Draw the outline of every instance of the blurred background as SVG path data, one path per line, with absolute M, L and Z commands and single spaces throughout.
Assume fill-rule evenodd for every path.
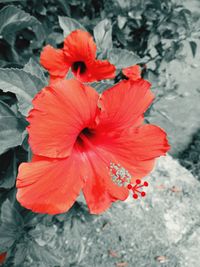
M 9 107 L 15 113 L 17 99 L 15 94 L 6 92 L 4 69 L 23 69 L 27 62 L 33 61 L 28 68 L 38 65 L 41 49 L 48 43 L 60 49 L 63 45 L 63 34 L 71 27 L 85 27 L 92 35 L 94 27 L 104 20 L 102 25 L 112 37 L 113 47 L 120 49 L 123 62 L 123 51 L 132 51 L 135 59 L 142 68 L 143 77 L 152 83 L 152 89 L 156 95 L 156 99 L 146 115 L 147 122 L 158 124 L 166 130 L 171 145 L 170 156 L 165 159 L 161 159 L 152 177 L 152 182 L 157 188 L 150 198 L 135 206 L 128 202 L 125 210 L 123 204 L 117 205 L 103 216 L 89 216 L 80 201 L 68 214 L 53 216 L 37 216 L 21 208 L 15 203 L 13 208 L 17 168 L 20 162 L 28 160 L 29 154 L 26 135 L 23 144 L 17 135 L 23 132 L 26 122 L 20 117 L 20 123 L 13 118 L 14 129 L 4 129 L 5 118 L 0 117 L 0 199 L 2 206 L 0 236 L 0 252 L 7 257 L 5 266 L 108 266 L 127 267 L 181 266 L 196 267 L 200 266 L 198 252 L 200 245 L 199 237 L 200 213 L 199 201 L 200 159 L 200 86 L 199 82 L 200 66 L 200 0 L 194 0 L 82 0 L 0 0 L 0 89 L 1 117 Z M 26 218 L 22 224 L 22 217 Z M 39 72 L 36 77 L 42 76 Z M 10 132 L 12 138 L 8 139 Z

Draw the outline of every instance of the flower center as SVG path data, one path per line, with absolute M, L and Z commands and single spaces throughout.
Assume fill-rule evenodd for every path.
M 148 187 L 148 182 L 146 181 L 144 181 L 143 185 L 142 182 L 140 179 L 137 179 L 136 182 L 135 186 L 134 184 L 128 184 L 127 187 L 132 194 L 132 197 L 135 199 L 137 199 L 139 194 L 140 195 L 142 196 L 140 197 L 145 197 L 146 195 L 146 193 L 145 192 L 140 190 L 141 189 L 143 188 L 141 187 Z
M 138 198 L 138 195 L 142 195 L 140 196 L 145 198 L 146 194 L 145 192 L 140 190 L 141 189 L 148 186 L 148 182 L 144 181 L 143 185 L 141 180 L 137 179 L 133 185 L 131 182 L 131 176 L 129 172 L 123 167 L 119 164 L 114 164 L 116 163 L 111 162 L 109 167 L 110 171 L 111 178 L 114 183 L 121 187 L 127 187 L 131 193 L 133 198 L 136 199 Z
M 74 62 L 72 65 L 72 70 L 75 72 L 80 72 L 78 73 L 83 74 L 86 70 L 86 66 L 84 62 L 82 61 L 76 61 L 78 62 Z
M 88 142 L 87 140 L 91 138 L 94 134 L 92 130 L 86 127 L 86 128 L 83 129 L 80 133 L 77 138 L 77 142 L 78 142 L 80 146 L 81 144 L 82 146 L 83 142 L 89 143 Z
M 120 186 L 125 186 L 130 183 L 131 179 L 131 176 L 128 171 L 119 164 L 116 164 L 112 162 L 110 164 L 110 172 L 111 178 L 115 184 L 116 183 L 118 186 L 122 187 Z

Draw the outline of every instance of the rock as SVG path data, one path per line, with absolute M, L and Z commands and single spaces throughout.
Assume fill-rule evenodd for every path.
M 197 0 L 183 0 L 183 2 L 184 6 L 192 12 L 194 13 L 199 11 L 200 5 L 199 1 Z
M 176 156 L 186 148 L 191 141 L 194 134 L 198 131 L 200 124 L 200 96 L 199 75 L 200 67 L 199 63 L 200 57 L 199 49 L 200 45 L 200 41 L 197 39 L 197 53 L 194 59 L 192 55 L 191 49 L 188 42 L 184 42 L 183 55 L 184 53 L 184 61 L 178 60 L 174 60 L 168 63 L 163 63 L 163 68 L 167 67 L 167 74 L 174 82 L 177 86 L 177 94 L 166 95 L 166 97 L 162 97 L 159 101 L 154 104 L 154 109 L 150 114 L 149 120 L 152 124 L 156 124 L 165 129 L 168 135 L 171 146 L 170 154 Z M 166 89 L 158 85 L 156 89 L 158 92 L 163 90 L 163 93 Z M 172 89 L 173 84 L 169 86 Z
M 172 92 L 163 97 L 157 102 L 154 105 L 154 109 L 150 115 L 149 121 L 159 125 L 165 129 L 168 134 L 171 146 L 170 155 L 176 156 L 185 149 L 186 149 L 195 133 L 199 130 L 200 120 L 200 104 L 199 106 L 200 96 L 199 75 L 200 67 L 199 63 L 200 59 L 200 42 L 197 37 L 192 40 L 195 41 L 197 45 L 197 50 L 194 58 L 189 43 L 190 39 L 183 42 L 182 60 L 176 59 L 170 62 L 163 62 L 160 68 L 167 69 L 166 78 L 168 90 L 167 89 L 155 84 L 160 79 L 156 78 L 151 85 L 155 86 L 156 95 L 171 89 Z M 199 17 L 200 13 L 200 0 L 181 0 L 179 4 L 182 4 L 194 14 L 196 13 L 196 17 Z M 175 94 L 174 85 L 178 86 Z M 173 2 L 178 4 L 176 0 Z
M 46 245 L 50 251 L 60 257 L 60 266 L 66 267 L 70 266 L 83 267 L 93 266 L 100 267 L 125 266 L 136 267 L 154 267 L 158 266 L 169 267 L 198 267 L 200 260 L 200 242 L 199 238 L 200 232 L 200 197 L 199 193 L 200 189 L 200 184 L 187 170 L 179 165 L 179 163 L 170 156 L 159 158 L 156 168 L 146 180 L 150 183 L 146 189 L 147 197 L 136 200 L 130 197 L 126 202 L 119 202 L 114 204 L 110 210 L 100 216 L 89 215 L 82 207 L 77 214 L 77 208 L 72 212 L 69 220 L 68 214 L 60 215 L 56 218 L 63 223 L 60 233 L 54 229 L 61 227 L 57 224 L 44 227 L 41 224 L 42 234 L 40 239 L 47 240 Z M 30 261 L 26 264 L 23 266 L 30 266 Z

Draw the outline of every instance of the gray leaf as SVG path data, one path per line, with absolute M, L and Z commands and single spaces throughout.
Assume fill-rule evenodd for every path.
M 16 209 L 15 210 L 14 204 L 13 204 L 7 199 L 3 204 L 1 210 L 1 217 L 0 236 L 0 252 L 2 251 L 6 251 L 6 249 L 10 248 L 14 242 L 18 239 L 21 234 L 22 229 L 23 225 L 23 219 Z
M 44 263 L 46 267 L 47 266 L 55 266 L 60 265 L 61 261 L 61 260 L 58 255 L 55 255 L 52 250 L 51 252 L 50 249 L 46 246 L 39 246 L 35 241 L 34 243 L 33 241 L 29 243 L 29 251 L 31 258 L 35 261 L 33 262 Z
M 19 110 L 25 117 L 27 115 L 29 110 L 31 109 L 32 105 L 31 103 L 34 96 L 44 87 L 44 83 L 38 78 L 29 73 L 28 73 L 23 70 L 17 69 L 0 69 L 0 89 L 1 89 L 5 92 L 11 92 L 15 94 L 18 100 L 18 104 Z
M 4 154 L 0 157 L 0 165 L 2 165 L 2 167 L 0 173 L 0 188 L 11 189 L 15 184 L 17 172 L 17 165 L 15 152 L 16 151 L 12 150 Z
M 125 49 L 115 48 L 111 50 L 108 57 L 109 57 L 109 61 L 113 64 L 119 69 L 128 67 L 133 65 L 138 64 L 143 62 L 143 59 L 141 58 L 137 55 L 132 52 Z
M 48 83 L 43 71 L 42 67 L 33 59 L 31 57 L 30 59 L 26 65 L 25 65 L 23 69 L 24 71 L 29 73 L 38 78 L 44 83 L 43 86 L 46 86 L 47 84 Z
M 71 18 L 67 17 L 60 16 L 58 17 L 59 19 L 59 24 L 62 30 L 63 30 L 64 36 L 65 37 L 71 33 L 73 31 L 77 29 L 81 29 L 86 31 L 86 29 L 77 21 Z
M 11 110 L 9 106 L 2 101 L 0 101 L 0 123 L 1 127 L 0 136 L 0 154 L 4 153 L 6 151 L 10 148 L 20 145 L 21 145 L 22 141 L 22 134 L 24 130 L 24 125 L 20 119 L 16 117 L 16 114 Z
M 102 93 L 106 90 L 110 88 L 113 84 L 110 82 L 111 83 L 107 82 L 97 82 L 99 83 L 95 82 L 90 85 L 94 88 L 95 88 L 95 89 L 98 93 Z
M 14 6 L 7 6 L 0 10 L 0 33 L 5 39 L 8 43 L 12 45 L 14 44 L 16 32 L 28 27 L 32 27 L 32 28 L 36 35 L 38 40 L 42 40 L 44 38 L 45 34 L 45 33 L 40 22 L 34 17 L 20 9 Z
M 97 46 L 100 50 L 104 51 L 108 51 L 108 50 L 112 49 L 113 44 L 112 43 L 112 28 L 111 21 L 108 19 L 104 19 L 97 24 L 94 29 L 94 34 L 95 40 L 97 44 Z

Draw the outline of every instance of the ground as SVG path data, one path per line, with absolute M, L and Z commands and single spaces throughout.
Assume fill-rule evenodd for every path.
M 147 180 L 150 185 L 147 189 L 147 197 L 139 200 L 134 200 L 130 198 L 124 203 L 119 202 L 113 205 L 111 209 L 102 215 L 98 216 L 90 215 L 86 212 L 80 211 L 79 215 L 76 219 L 63 221 L 67 214 L 59 215 L 56 223 L 49 225 L 46 221 L 46 226 L 40 223 L 34 231 L 43 232 L 42 236 L 38 236 L 37 243 L 43 246 L 47 245 L 52 253 L 56 254 L 60 261 L 60 266 L 66 267 L 70 266 L 83 267 L 110 267 L 114 266 L 121 267 L 156 267 L 160 266 L 165 267 L 198 267 L 200 260 L 200 241 L 198 237 L 200 233 L 200 208 L 199 204 L 200 198 L 199 194 L 200 184 L 185 168 L 181 167 L 177 161 L 168 156 L 159 159 L 155 170 Z M 34 266 L 44 266 L 32 262 L 30 257 L 29 260 L 23 267 Z

